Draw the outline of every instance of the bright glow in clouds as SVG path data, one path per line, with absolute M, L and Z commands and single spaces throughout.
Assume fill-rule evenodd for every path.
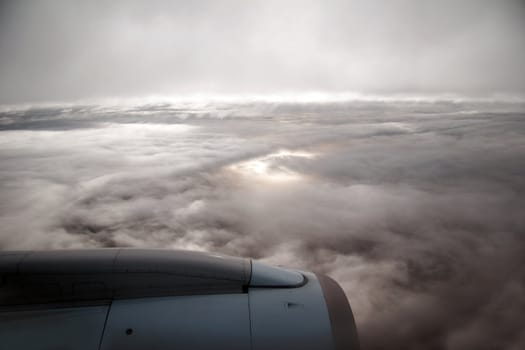
M 294 181 L 302 179 L 304 175 L 292 170 L 281 164 L 281 162 L 295 158 L 310 159 L 314 158 L 317 154 L 301 151 L 296 151 L 280 150 L 280 151 L 261 157 L 253 159 L 233 165 L 230 168 L 235 171 L 240 173 L 245 176 L 251 177 L 254 180 L 259 180 L 276 183 Z

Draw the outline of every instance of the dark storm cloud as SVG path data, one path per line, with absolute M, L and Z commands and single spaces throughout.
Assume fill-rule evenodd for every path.
M 0 104 L 34 101 L 57 101 L 150 94 L 234 93 L 268 93 L 318 91 L 356 91 L 368 93 L 455 93 L 487 96 L 496 93 L 525 94 L 525 80 L 522 73 L 522 63 L 525 59 L 525 7 L 520 0 L 496 1 L 303 1 L 154 1 L 53 1 L 40 2 L 3 1 L 0 10 Z
M 360 101 L 329 103 L 275 103 L 269 102 L 163 103 L 121 106 L 74 105 L 33 108 L 5 108 L 0 114 L 0 226 L 0 248 L 9 249 L 120 246 L 199 249 L 264 259 L 270 262 L 326 272 L 336 278 L 345 288 L 355 312 L 364 349 L 520 349 L 524 347 L 525 277 L 524 273 L 525 225 L 525 104 L 490 101 L 407 101 Z

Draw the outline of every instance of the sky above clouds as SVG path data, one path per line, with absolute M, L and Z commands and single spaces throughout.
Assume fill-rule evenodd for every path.
M 14 104 L 24 102 L 66 101 L 110 97 L 132 97 L 150 95 L 303 93 L 312 91 L 333 92 L 349 91 L 368 94 L 432 94 L 453 93 L 461 95 L 525 94 L 525 80 L 522 69 L 525 58 L 525 4 L 519 0 L 491 1 L 408 1 L 404 0 L 386 1 L 271 1 L 159 1 L 52 1 L 41 2 L 1 1 L 0 9 L 0 104 Z

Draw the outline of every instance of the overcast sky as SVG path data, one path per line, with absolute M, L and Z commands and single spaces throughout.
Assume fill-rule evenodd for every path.
M 462 95 L 525 94 L 523 66 L 525 59 L 525 7 L 522 0 L 498 1 L 270 1 L 3 1 L 0 6 L 0 105 L 27 102 L 71 101 L 82 99 L 155 95 L 218 94 L 264 94 L 348 91 L 381 94 L 399 93 L 414 94 L 454 93 Z

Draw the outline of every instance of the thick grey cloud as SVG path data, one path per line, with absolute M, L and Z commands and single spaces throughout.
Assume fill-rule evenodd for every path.
M 59 105 L 37 108 L 5 108 L 0 115 L 0 249 L 14 249 L 124 246 L 198 249 L 259 258 L 275 263 L 327 272 L 343 284 L 355 312 L 364 349 L 524 349 L 525 281 L 524 267 L 525 231 L 525 104 L 490 101 L 357 101 L 324 103 L 226 102 L 159 103 L 147 105 Z
M 53 0 L 42 2 L 1 1 L 0 9 L 0 104 L 37 101 L 65 101 L 103 97 L 182 94 L 300 93 L 307 91 L 355 91 L 365 93 L 453 93 L 477 95 L 506 94 L 525 94 L 525 80 L 521 69 L 525 58 L 525 6 L 521 0 L 487 1 L 482 0 L 448 1 L 319 1 L 301 0 L 279 1 L 207 1 L 66 1 Z

